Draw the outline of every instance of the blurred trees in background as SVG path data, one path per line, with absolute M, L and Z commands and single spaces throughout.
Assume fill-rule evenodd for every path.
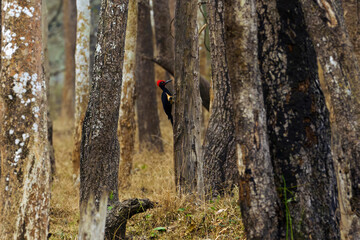
M 1 90 L 0 94 L 1 108 L 1 145 L 0 149 L 2 157 L 0 187 L 1 191 L 0 208 L 0 234 L 2 239 L 46 239 L 48 232 L 49 216 L 51 168 L 50 164 L 47 120 L 47 94 L 44 67 L 45 59 L 43 42 L 43 13 L 42 0 L 34 0 L 26 2 L 2 1 L 1 16 L 2 35 L 1 68 Z

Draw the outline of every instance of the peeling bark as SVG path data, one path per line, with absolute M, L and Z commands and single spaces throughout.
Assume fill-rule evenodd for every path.
M 274 168 L 275 183 L 282 203 L 279 213 L 279 228 L 282 239 L 287 235 L 293 235 L 294 239 L 339 239 L 339 232 L 337 210 L 338 206 L 336 181 L 331 154 L 329 127 L 329 115 L 325 105 L 324 97 L 320 89 L 320 84 L 317 76 L 316 55 L 306 27 L 299 1 L 273 0 L 275 1 L 258 1 L 257 9 L 259 20 L 259 56 L 267 115 L 267 119 L 271 156 Z M 284 184 L 289 191 L 285 196 L 284 191 Z M 286 216 L 291 216 L 292 225 L 290 219 Z
M 255 1 L 251 0 L 246 1 L 241 5 L 235 0 L 227 0 L 225 3 L 225 11 L 226 53 L 230 77 L 234 111 L 236 142 L 236 147 L 238 166 L 240 177 L 239 196 L 241 210 L 246 233 L 248 239 L 279 239 L 279 235 L 278 228 L 279 222 L 277 214 L 279 206 L 279 202 L 275 187 L 272 162 L 271 162 L 267 132 L 266 117 L 260 74 L 257 55 L 258 49 L 256 10 Z
M 82 124 L 87 106 L 88 102 L 89 88 L 89 76 L 90 46 L 90 27 L 91 21 L 90 17 L 91 13 L 90 8 L 90 4 L 89 0 L 77 0 L 77 29 L 75 60 L 75 106 L 74 146 L 72 154 L 73 170 L 77 175 L 80 167 L 80 152 L 81 136 Z
M 138 131 L 139 135 L 140 149 L 144 148 L 151 150 L 155 149 L 163 152 L 163 147 L 159 123 L 159 118 L 157 108 L 156 91 L 156 87 L 154 67 L 153 63 L 145 59 L 143 56 L 150 58 L 153 58 L 153 36 L 150 18 L 150 11 L 149 0 L 139 0 L 138 5 L 138 25 L 137 44 L 136 63 L 136 73 L 135 77 L 136 81 L 136 97 L 137 115 Z
M 64 0 L 63 7 L 64 34 L 65 44 L 65 74 L 62 93 L 62 98 L 61 115 L 70 119 L 73 119 L 74 117 L 75 83 L 75 59 L 76 37 L 76 25 L 75 23 L 77 18 L 76 15 L 76 0 Z
M 212 86 L 213 93 L 214 98 L 211 107 L 211 113 L 206 133 L 202 151 L 204 164 L 204 181 L 205 191 L 215 196 L 224 192 L 224 190 L 228 190 L 233 186 L 239 184 L 239 174 L 236 159 L 235 132 L 233 103 L 231 93 L 230 79 L 228 72 L 228 65 L 226 59 L 225 39 L 224 18 L 224 6 L 222 1 L 208 1 L 207 6 L 211 54 Z
M 26 1 L 2 0 L 2 23 L 1 79 L 0 104 L 3 108 L 1 123 L 1 156 L 2 160 L 0 186 L 0 236 L 4 239 L 46 239 L 48 233 L 50 194 L 50 176 L 51 172 L 48 148 L 47 107 L 46 85 L 43 67 L 44 59 L 42 36 L 42 0 L 36 0 Z
M 124 64 L 123 69 L 123 81 L 121 91 L 121 98 L 118 134 L 120 146 L 120 155 L 119 184 L 122 187 L 130 187 L 130 178 L 132 167 L 135 139 L 136 124 L 135 119 L 135 80 L 136 50 L 137 29 L 138 7 L 137 0 L 134 0 L 129 2 L 128 20 L 126 32 Z
M 175 14 L 175 44 L 176 48 L 175 53 L 175 92 L 176 96 L 174 106 L 175 106 L 174 137 L 175 182 L 179 193 L 194 193 L 197 191 L 199 195 L 203 195 L 203 180 L 202 176 L 203 168 L 203 164 L 201 158 L 201 148 L 200 144 L 201 138 L 200 134 L 201 124 L 201 105 L 199 93 L 199 63 L 198 40 L 197 17 L 197 0 L 183 1 L 177 0 Z
M 341 239 L 360 239 L 360 139 L 360 129 L 359 125 L 360 117 L 360 76 L 359 65 L 355 56 L 353 47 L 350 41 L 346 28 L 340 1 L 330 1 L 324 0 L 316 2 L 304 0 L 300 0 L 308 30 L 311 38 L 313 42 L 317 57 L 318 72 L 320 80 L 321 88 L 325 94 L 326 104 L 330 112 L 331 140 L 331 150 L 335 166 L 338 186 L 338 195 L 341 219 L 340 223 L 341 235 Z M 336 22 L 332 20 L 331 16 L 336 19 Z

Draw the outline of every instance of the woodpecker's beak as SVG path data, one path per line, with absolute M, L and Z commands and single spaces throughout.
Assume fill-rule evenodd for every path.
M 164 85 L 166 85 L 168 83 L 172 81 L 171 79 L 169 80 L 167 80 Z

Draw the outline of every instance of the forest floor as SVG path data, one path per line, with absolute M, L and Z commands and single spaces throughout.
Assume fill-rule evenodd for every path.
M 119 194 L 120 201 L 131 198 L 147 198 L 158 203 L 156 207 L 144 213 L 135 215 L 128 221 L 126 235 L 131 239 L 241 239 L 246 239 L 241 219 L 241 215 L 238 203 L 238 188 L 229 195 L 209 201 L 195 203 L 188 201 L 186 196 L 181 197 L 176 193 L 174 181 L 172 137 L 171 124 L 161 115 L 162 136 L 164 145 L 164 152 L 139 151 L 138 143 L 136 143 L 133 168 L 133 173 L 131 177 L 131 186 L 127 189 L 120 189 Z M 54 143 L 56 162 L 56 174 L 52 188 L 50 233 L 52 234 L 50 239 L 77 239 L 79 216 L 79 183 L 74 180 L 71 158 L 71 153 L 73 145 L 71 124 L 66 124 L 67 121 L 56 119 L 54 123 Z

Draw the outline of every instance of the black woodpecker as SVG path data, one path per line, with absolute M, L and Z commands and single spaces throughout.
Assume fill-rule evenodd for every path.
M 161 98 L 164 110 L 167 115 L 169 120 L 170 120 L 172 125 L 173 125 L 172 108 L 172 106 L 173 102 L 174 102 L 172 93 L 165 87 L 166 84 L 172 81 L 173 80 L 168 80 L 166 81 L 162 80 L 158 80 L 157 82 L 157 86 L 161 88 L 163 92 L 162 93 Z

